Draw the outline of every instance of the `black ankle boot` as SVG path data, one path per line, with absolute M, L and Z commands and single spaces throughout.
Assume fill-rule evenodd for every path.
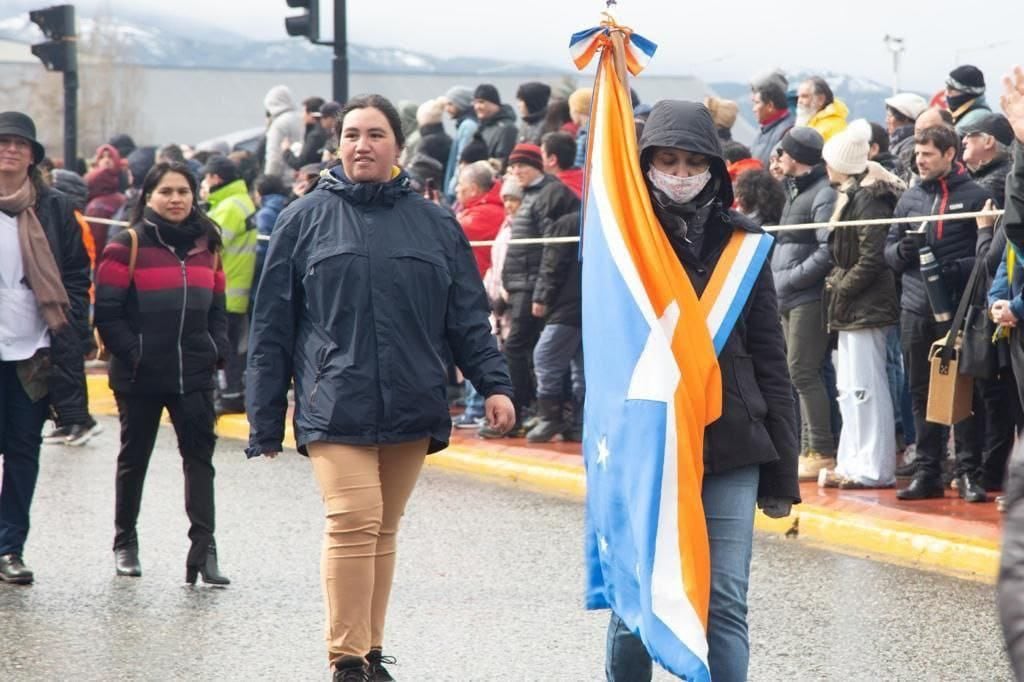
M 371 649 L 367 656 L 366 654 L 368 678 L 371 682 L 395 682 L 395 678 L 390 674 L 384 666 L 384 664 L 392 665 L 396 664 L 396 658 L 388 656 L 382 656 L 382 649 Z
M 220 573 L 217 556 L 215 543 L 212 539 L 209 545 L 208 552 L 203 563 L 195 566 L 187 565 L 186 580 L 187 584 L 195 584 L 197 575 L 201 575 L 204 583 L 212 585 L 217 585 L 222 586 L 231 584 L 229 578 Z
M 120 576 L 141 577 L 142 571 L 139 559 L 138 547 L 126 547 L 115 549 L 114 551 L 116 574 Z
M 539 418 L 533 428 L 528 431 L 526 439 L 530 442 L 548 442 L 561 433 L 564 429 L 561 401 L 557 399 L 539 398 L 537 402 Z

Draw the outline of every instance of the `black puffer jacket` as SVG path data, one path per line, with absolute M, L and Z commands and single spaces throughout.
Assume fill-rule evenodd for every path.
M 478 121 L 477 134 L 487 146 L 489 158 L 500 159 L 504 164 L 515 145 L 518 137 L 518 132 L 515 113 L 509 105 L 503 104 L 498 112 L 492 117 Z
M 973 180 L 992 195 L 996 208 L 1002 208 L 1005 202 L 1006 180 L 1013 166 L 1012 161 L 1008 153 L 997 157 L 971 174 Z
M 567 325 L 578 327 L 582 326 L 582 317 L 581 272 L 579 258 L 579 245 L 574 243 L 548 244 L 543 247 L 543 255 L 538 278 L 533 296 L 533 301 L 547 306 L 546 323 Z M 547 236 L 552 237 L 576 237 L 580 236 L 579 211 L 574 211 L 556 220 Z
M 899 322 L 899 305 L 894 274 L 885 261 L 884 252 L 888 228 L 881 226 L 840 226 L 831 232 L 830 245 L 835 265 L 826 282 L 827 323 L 831 331 L 850 331 L 885 327 Z M 846 221 L 891 218 L 899 197 L 906 188 L 901 180 L 876 163 L 870 163 L 864 175 L 853 178 L 840 189 L 833 217 L 836 221 Z
M 88 419 L 88 406 L 85 390 L 84 355 L 92 344 L 89 315 L 90 262 L 82 241 L 81 228 L 74 216 L 72 202 L 66 195 L 44 187 L 38 195 L 35 209 L 62 277 L 62 281 L 70 302 L 68 314 L 69 326 L 59 333 L 51 333 L 50 355 L 51 369 L 48 385 L 50 402 L 59 425 L 84 424 Z
M 504 358 L 491 334 L 487 299 L 469 243 L 451 213 L 411 191 L 407 174 L 402 173 L 387 183 L 351 183 L 339 167 L 322 177 L 315 190 L 290 205 L 281 213 L 272 236 L 252 315 L 247 376 L 247 411 L 250 422 L 249 457 L 282 449 L 288 391 L 294 376 L 295 392 L 294 431 L 301 453 L 309 443 L 320 441 L 364 445 L 407 442 L 430 437 L 430 453 L 447 447 L 451 429 L 446 392 L 448 352 L 482 395 L 513 394 Z
M 953 170 L 942 178 L 926 181 L 907 190 L 900 199 L 894 213 L 895 218 L 980 211 L 991 194 L 971 179 L 961 164 L 957 162 Z M 964 288 L 974 263 L 978 239 L 976 221 L 972 219 L 950 219 L 929 222 L 926 229 L 925 241 L 943 267 L 947 287 L 953 292 L 955 302 Z M 899 253 L 899 244 L 908 231 L 920 228 L 917 223 L 894 223 L 889 230 L 885 253 L 886 261 L 897 274 L 902 274 L 902 311 L 931 318 L 932 312 L 921 275 L 919 260 L 916 256 L 907 262 Z
M 776 497 L 800 502 L 800 492 L 797 477 L 798 438 L 792 386 L 789 376 L 784 341 L 770 267 L 765 263 L 754 288 L 719 357 L 723 390 L 722 416 L 706 429 L 704 460 L 707 473 L 717 473 L 752 464 L 760 464 L 759 497 Z M 755 225 L 728 207 L 733 203 L 733 191 L 709 110 L 693 102 L 661 101 L 653 107 L 640 140 L 641 164 L 646 174 L 654 147 L 665 146 L 701 153 L 711 158 L 712 180 L 690 205 L 672 206 L 662 193 L 648 184 L 657 215 L 698 296 L 703 292 L 734 230 L 761 231 Z
M 580 199 L 564 184 L 552 175 L 544 175 L 539 181 L 523 189 L 522 203 L 511 220 L 510 239 L 535 238 L 548 236 L 556 220 L 579 209 Z M 508 249 L 502 272 L 502 284 L 509 293 L 527 291 L 533 295 L 537 282 L 544 250 L 543 245 L 537 244 L 518 245 L 512 244 Z
M 771 259 L 771 266 L 780 309 L 784 313 L 798 306 L 821 300 L 825 278 L 832 267 L 828 244 L 829 232 L 827 228 L 816 230 L 781 230 L 776 233 L 776 240 Z M 779 225 L 791 225 L 816 222 L 827 222 L 832 213 L 837 193 L 831 187 L 823 165 L 818 165 L 805 175 L 795 178 L 786 178 L 787 200 Z

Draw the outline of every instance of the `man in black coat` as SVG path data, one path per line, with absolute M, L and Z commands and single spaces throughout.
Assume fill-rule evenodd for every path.
M 282 141 L 282 157 L 286 164 L 296 171 L 306 165 L 320 162 L 329 138 L 333 133 L 333 128 L 341 108 L 336 102 L 326 102 L 320 97 L 311 97 L 304 101 L 305 115 L 304 113 L 305 135 L 301 149 L 297 155 L 291 150 L 292 140 L 286 140 Z
M 3 479 L 0 485 L 0 581 L 23 584 L 32 583 L 34 575 L 21 558 L 30 524 L 30 508 L 38 475 L 41 432 L 51 404 L 64 410 L 57 420 L 88 418 L 84 395 L 84 357 L 88 328 L 89 262 L 69 198 L 46 187 L 36 166 L 46 156 L 36 137 L 34 122 L 22 112 L 0 112 L 0 285 L 4 290 L 4 306 L 0 321 L 0 453 L 3 457 Z
M 950 219 L 926 223 L 923 235 L 918 224 L 899 222 L 892 225 L 887 239 L 886 260 L 896 273 L 902 275 L 901 338 L 910 387 L 917 437 L 918 468 L 909 486 L 897 492 L 899 499 L 912 500 L 943 497 L 942 463 L 945 458 L 948 428 L 926 420 L 930 375 L 929 353 L 933 343 L 947 334 L 950 322 L 938 322 L 928 297 L 920 268 L 920 249 L 927 245 L 941 266 L 942 281 L 955 307 L 965 287 L 974 264 L 978 239 L 975 219 Z M 894 218 L 980 211 L 991 195 L 971 179 L 966 170 L 956 159 L 959 139 L 951 127 L 943 125 L 924 129 L 915 135 L 915 160 L 922 182 L 902 195 L 894 213 Z M 955 427 L 958 487 L 960 495 L 969 501 L 983 501 L 986 497 L 981 481 L 981 459 L 975 439 L 975 421 L 973 415 Z
M 974 181 L 990 192 L 993 197 L 995 208 L 1002 208 L 1004 204 L 1006 178 L 1013 165 L 1010 154 L 1010 149 L 1014 139 L 1013 131 L 1006 117 L 993 113 L 985 116 L 976 122 L 964 127 L 963 144 L 963 159 Z
M 510 329 L 504 348 L 515 393 L 514 402 L 516 408 L 517 424 L 508 434 L 503 434 L 486 425 L 479 432 L 483 438 L 520 437 L 526 434 L 522 424 L 524 412 L 532 402 L 534 377 L 531 365 L 534 350 L 544 324 L 543 316 L 534 307 L 534 293 L 537 286 L 544 249 L 542 245 L 525 245 L 511 244 L 508 249 L 502 272 L 503 287 L 509 293 L 508 306 Z M 515 146 L 509 158 L 509 171 L 518 181 L 523 190 L 522 204 L 511 220 L 511 239 L 549 237 L 554 222 L 563 216 L 579 209 L 580 201 L 572 191 L 555 177 L 544 173 L 542 151 L 537 145 L 521 143 Z
M 487 145 L 489 159 L 498 159 L 504 167 L 518 138 L 515 113 L 509 105 L 502 103 L 497 89 L 492 84 L 480 84 L 474 92 L 472 105 L 478 121 L 477 135 Z

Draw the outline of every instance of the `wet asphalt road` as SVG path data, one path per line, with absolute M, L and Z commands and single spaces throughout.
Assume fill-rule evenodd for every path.
M 45 447 L 26 560 L 36 572 L 36 584 L 28 588 L 0 584 L 0 680 L 330 680 L 322 640 L 322 606 L 318 572 L 321 508 L 307 461 L 292 451 L 276 461 L 246 461 L 238 442 L 222 441 L 217 452 L 218 544 L 224 572 L 235 581 L 226 589 L 186 586 L 183 581 L 187 541 L 180 464 L 170 428 L 163 429 L 151 464 L 140 524 L 142 579 L 115 578 L 110 554 L 117 421 L 104 417 L 105 433 L 84 449 Z M 393 672 L 398 680 L 602 680 L 606 615 L 581 610 L 581 504 L 428 468 L 411 502 L 403 529 L 386 649 L 400 660 Z M 1010 679 L 995 612 L 992 586 L 831 553 L 775 536 L 757 537 L 750 599 L 752 650 L 750 680 L 975 680 L 987 682 Z

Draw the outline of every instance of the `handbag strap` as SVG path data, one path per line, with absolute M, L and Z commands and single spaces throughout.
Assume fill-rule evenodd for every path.
M 976 258 L 975 263 L 951 324 L 950 331 L 945 340 L 939 353 L 942 366 L 948 366 L 954 352 L 957 338 L 962 330 L 967 312 L 974 298 L 980 278 L 980 273 L 985 263 L 985 259 Z

